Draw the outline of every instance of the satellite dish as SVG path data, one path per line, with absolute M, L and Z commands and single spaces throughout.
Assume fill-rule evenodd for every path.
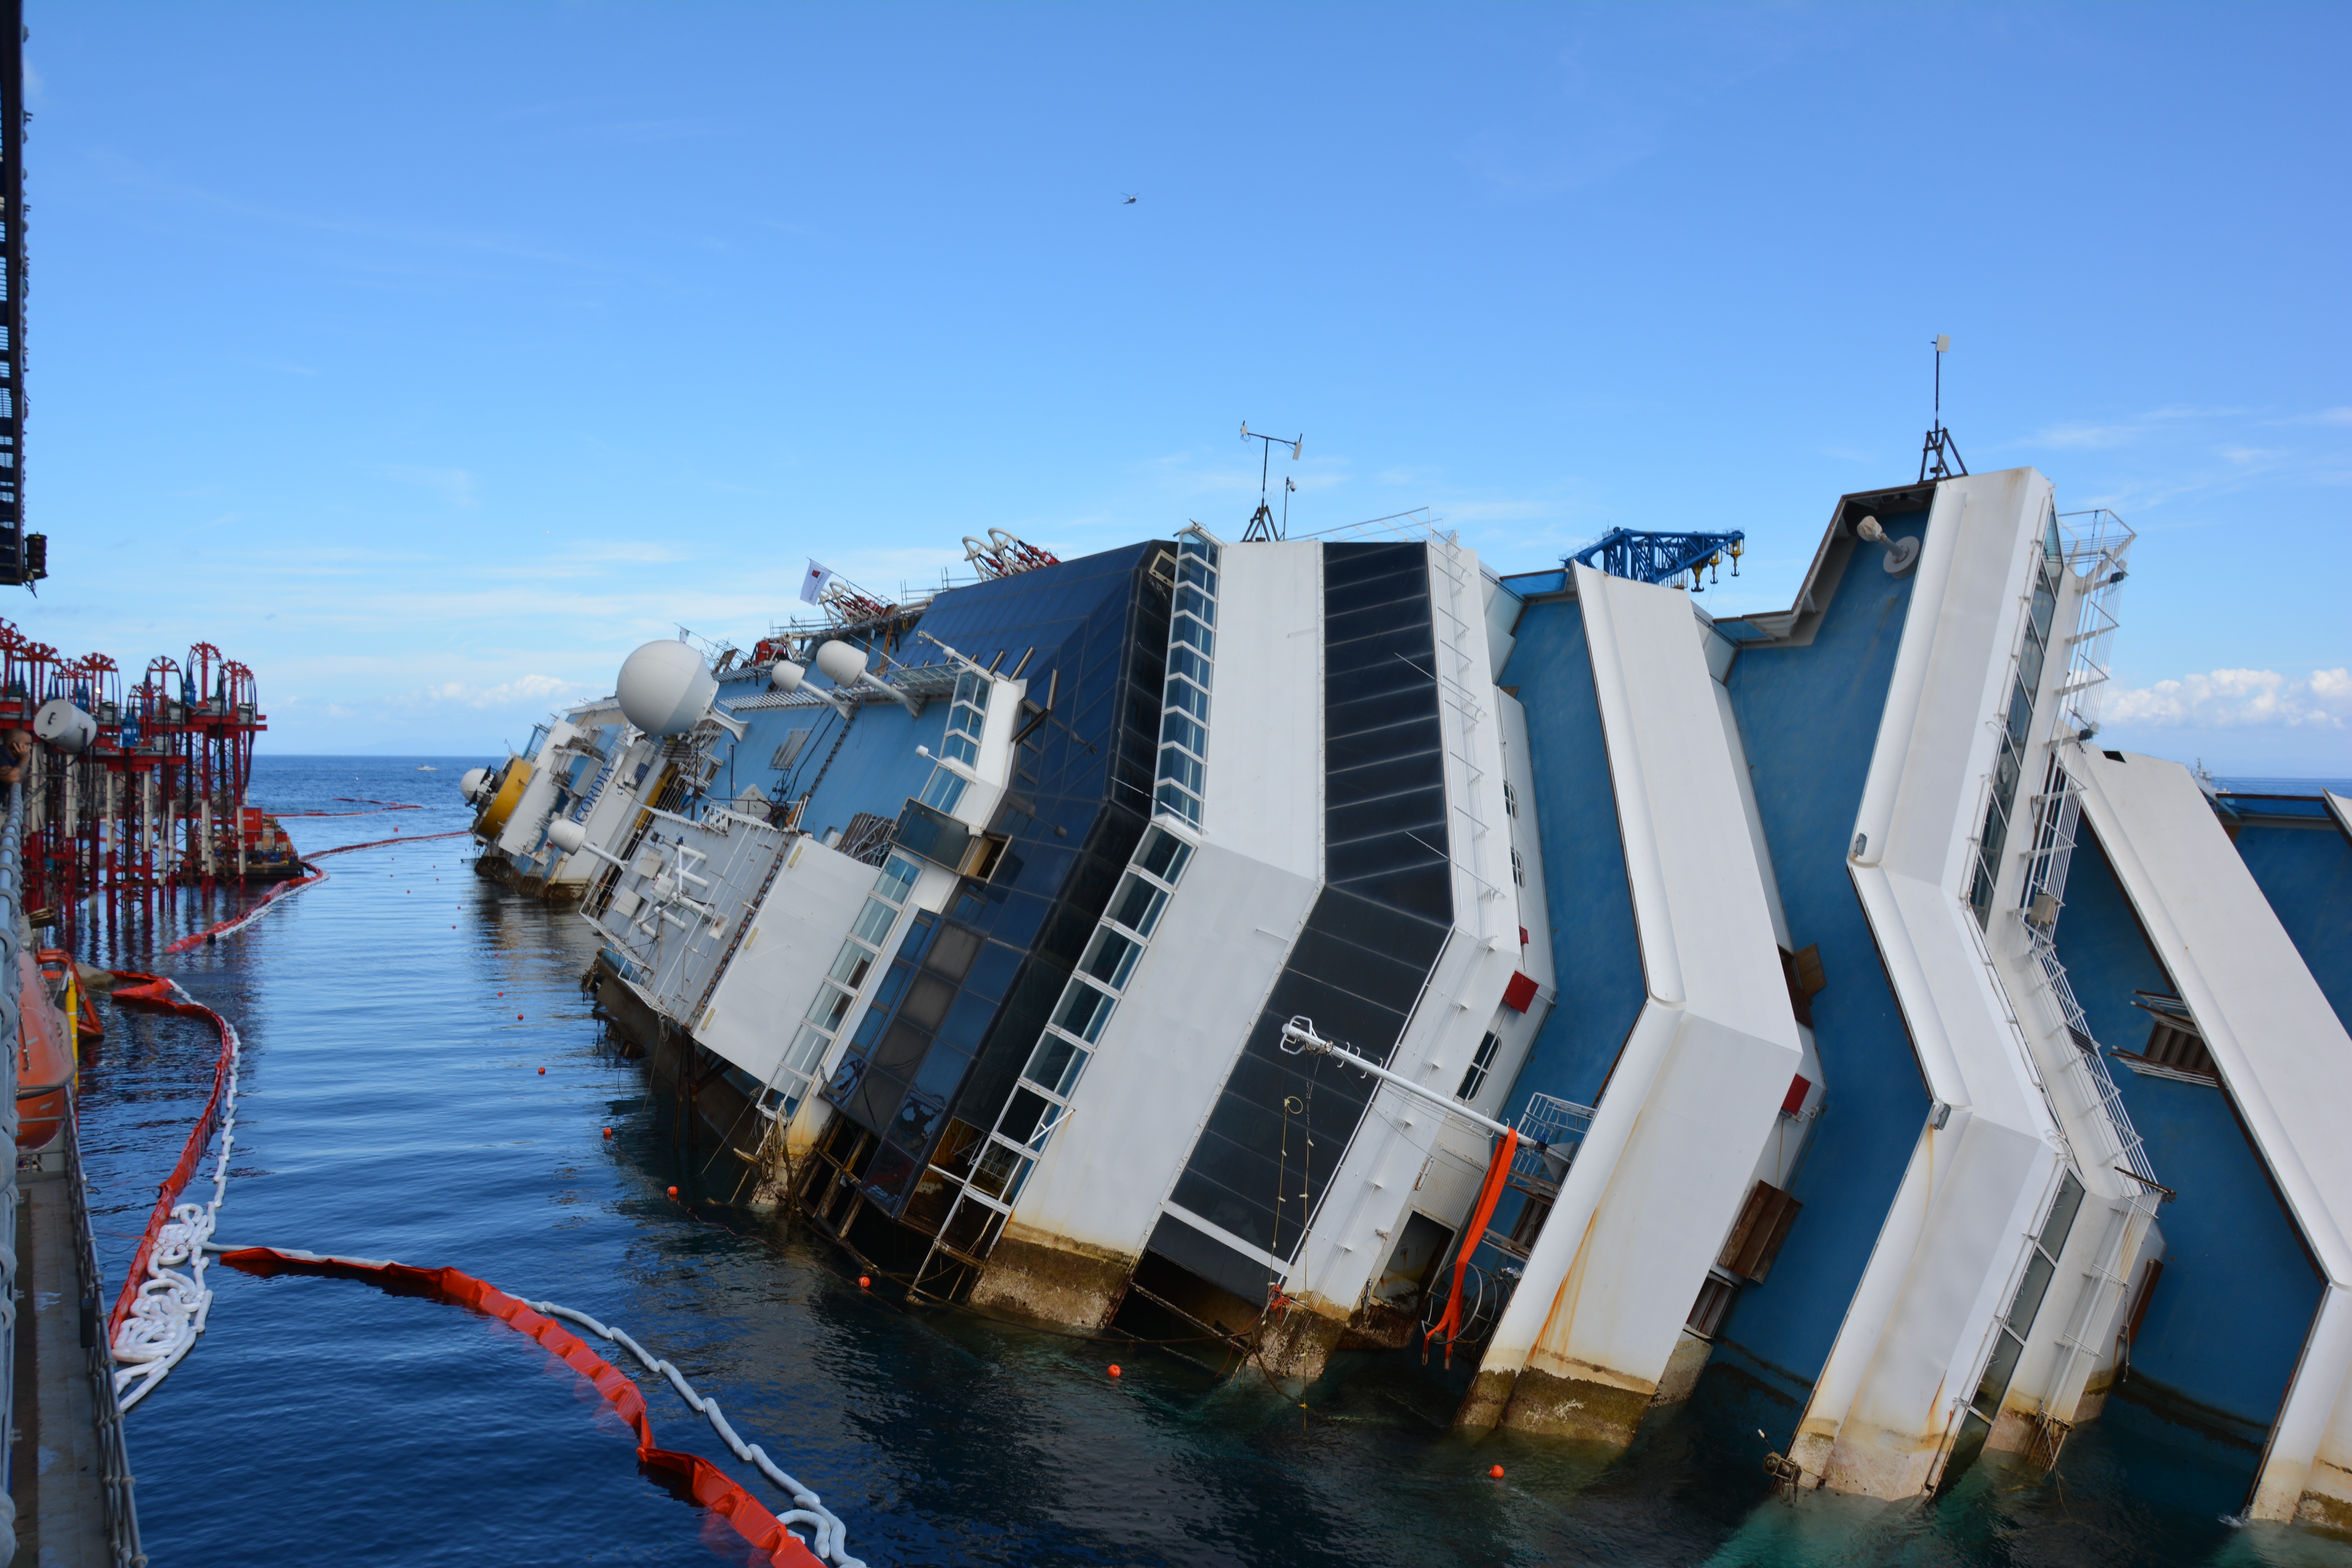
M 90 715 L 67 699 L 58 698 L 44 703 L 35 715 L 32 728 L 35 735 L 58 751 L 69 754 L 78 754 L 87 748 L 96 737 L 99 725 Z
M 745 727 L 713 706 L 718 684 L 692 645 L 667 639 L 643 645 L 625 660 L 616 682 L 616 699 L 625 717 L 638 729 L 651 735 L 686 734 L 708 717 L 741 740 Z

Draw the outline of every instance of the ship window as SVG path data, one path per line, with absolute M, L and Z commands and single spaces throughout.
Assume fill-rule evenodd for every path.
M 1213 596 L 1217 593 L 1217 577 L 1207 563 L 1198 556 L 1188 554 L 1180 562 L 1178 583 L 1198 585 Z
M 845 943 L 828 976 L 854 991 L 863 981 L 871 969 L 875 956 L 871 951 L 855 943 Z
M 1173 644 L 1189 644 L 1204 658 L 1214 658 L 1214 633 L 1203 624 L 1188 616 L 1177 616 L 1171 622 L 1171 637 Z
M 1519 851 L 1514 848 L 1509 851 L 1514 883 L 1524 888 L 1525 882 L 1525 872 L 1523 860 Z
M 950 983 L 937 976 L 926 974 L 917 978 L 899 1011 L 900 1016 L 928 1028 L 935 1026 L 943 1016 L 955 989 Z
M 1074 981 L 1067 988 L 1054 1020 L 1055 1026 L 1088 1043 L 1096 1041 L 1111 1011 L 1112 997 L 1083 982 Z
M 1465 1103 L 1475 1100 L 1484 1085 L 1499 1048 L 1499 1036 L 1490 1030 L 1484 1036 L 1457 1090 L 1456 1099 Z
M 1117 990 L 1124 987 L 1142 950 L 1137 943 L 1111 930 L 1098 928 L 1081 965 L 1087 973 Z
M 1503 785 L 1506 808 L 1506 815 L 1515 818 L 1518 814 L 1518 805 L 1516 788 L 1507 779 Z
M 1171 710 L 1181 710 L 1204 724 L 1210 718 L 1209 698 L 1205 691 L 1186 681 L 1171 679 L 1166 686 L 1165 705 Z
M 919 875 L 919 867 L 903 857 L 894 855 L 889 858 L 874 888 L 874 894 L 894 904 L 904 905 Z
M 1048 1032 L 1041 1037 L 1024 1070 L 1024 1076 L 1027 1080 L 1054 1093 L 1066 1096 L 1074 1085 L 1086 1054 L 1073 1043 L 1058 1034 Z
M 1110 918 L 1141 936 L 1150 936 L 1169 895 L 1162 889 L 1130 872 L 1125 879 L 1108 911 Z
M 1002 1196 L 1021 1162 L 1015 1151 L 1000 1142 L 991 1142 L 982 1149 L 971 1181 L 974 1188 L 991 1196 Z
M 1137 862 L 1140 868 L 1171 886 L 1180 879 L 1192 849 L 1182 839 L 1162 829 L 1155 827 L 1149 831 Z
M 1202 809 L 1199 801 L 1172 783 L 1160 784 L 1155 794 L 1155 805 L 1197 827 L 1201 824 Z
M 814 1073 L 829 1041 L 825 1036 L 813 1027 L 804 1024 L 799 1029 L 786 1056 L 784 1063 L 785 1069 L 804 1079 Z
M 1178 613 L 1192 615 L 1213 627 L 1216 623 L 1216 604 L 1197 587 L 1187 584 L 1180 588 L 1175 600 L 1174 608 Z
M 1205 687 L 1211 684 L 1211 665 L 1208 659 L 1187 647 L 1174 646 L 1170 650 L 1167 664 L 1167 673 L 1171 679 L 1181 676 Z
M 2084 1195 L 2084 1186 L 2070 1169 L 2065 1173 L 2042 1228 L 2031 1246 L 2024 1271 L 2008 1312 L 1998 1327 L 1995 1347 L 1971 1401 L 1971 1413 L 1987 1424 L 1997 1420 L 2010 1382 L 2058 1264 L 2058 1260 Z
M 945 766 L 936 767 L 919 798 L 922 804 L 944 814 L 952 814 L 960 804 L 967 785 L 962 777 Z
M 869 897 L 862 909 L 858 919 L 850 934 L 858 941 L 878 949 L 882 945 L 898 916 L 898 911 L 880 900 Z
M 971 765 L 976 764 L 979 757 L 979 745 L 969 735 L 950 732 L 944 740 L 942 749 L 945 755 Z
M 851 994 L 828 984 L 822 984 L 806 1015 L 806 1020 L 829 1032 L 837 1028 L 854 999 Z
M 1162 742 L 1181 745 L 1196 755 L 1205 754 L 1206 749 L 1205 731 L 1200 724 L 1174 708 L 1172 704 L 1163 716 L 1160 738 Z M 1171 693 L 1180 684 L 1171 682 Z
M 983 939 L 979 931 L 961 925 L 947 923 L 942 925 L 940 934 L 925 962 L 925 968 L 959 982 L 970 969 Z
M 1190 794 L 1197 795 L 1204 792 L 1205 768 L 1198 759 L 1172 746 L 1163 746 L 1160 754 L 1160 773 L 1162 780 L 1181 785 Z

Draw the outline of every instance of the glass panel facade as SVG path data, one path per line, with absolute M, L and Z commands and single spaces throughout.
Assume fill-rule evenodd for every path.
M 1196 826 L 1201 823 L 1205 780 L 1206 728 L 1209 721 L 1221 548 L 1199 532 L 1189 530 L 1178 536 L 1178 585 L 1171 625 L 1154 806 Z
M 1313 1063 L 1280 1051 L 1280 1029 L 1291 1016 L 1311 1017 L 1319 1032 L 1384 1065 L 1392 1052 L 1453 922 L 1453 882 L 1426 545 L 1330 543 L 1324 547 L 1326 884 L 1171 1194 L 1181 1206 L 1277 1256 L 1291 1257 L 1341 1154 L 1366 1112 L 1376 1081 L 1354 1073 L 1316 1073 Z
M 926 616 L 926 631 L 1021 676 L 1024 714 L 1006 789 L 985 826 L 1003 847 L 986 880 L 961 879 L 938 913 L 916 916 L 868 1010 L 888 1028 L 861 1026 L 826 1096 L 852 1122 L 894 1140 L 919 1163 L 887 1184 L 866 1179 L 860 1189 L 868 1205 L 967 1253 L 990 1243 L 992 1205 L 1009 1202 L 1030 1163 L 1017 1142 L 988 1137 L 1034 1064 L 1024 1102 L 1054 1107 L 1027 1134 L 1054 1126 L 1111 998 L 1075 973 L 1147 827 L 1154 784 L 1174 552 L 1157 542 L 947 593 Z M 900 845 L 945 867 L 945 817 L 917 800 L 900 816 Z M 961 1194 L 938 1231 L 940 1179 Z M 1062 1004 L 1072 987 L 1101 1000 L 1090 1007 Z M 907 835 L 926 814 L 932 821 L 919 847 Z M 1067 1032 L 1047 1033 L 1054 1017 L 1067 1018 Z M 973 1234 L 950 1242 L 972 1214 Z
M 2023 631 L 1994 768 L 1990 795 L 1978 841 L 1978 853 L 1970 882 L 1969 902 L 1980 926 L 1988 926 L 2004 848 L 2014 813 L 2027 742 L 2048 655 L 2048 638 L 2063 567 L 2062 559 L 2046 550 L 2036 566 L 2032 601 Z M 2045 537 L 2055 538 L 2054 513 L 2046 521 Z
M 915 863 L 895 854 L 887 859 L 857 918 L 768 1086 L 771 1096 L 781 1095 L 773 1110 L 788 1116 L 803 1097 L 863 984 L 871 974 L 919 874 Z
M 2044 1223 L 2032 1245 L 2022 1276 L 2007 1314 L 1999 1326 L 1992 1353 L 1970 1403 L 1971 1414 L 1985 1424 L 1996 1421 L 2026 1340 L 2057 1272 L 2059 1258 L 2086 1190 L 2071 1170 L 2065 1172 Z M 1954 1473 L 1948 1463 L 1948 1477 Z

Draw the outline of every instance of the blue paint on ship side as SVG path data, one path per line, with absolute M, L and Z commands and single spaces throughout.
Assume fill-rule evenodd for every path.
M 2221 1088 L 2143 1076 L 2116 1061 L 2113 1073 L 2158 1179 L 2179 1193 L 2157 1215 L 2167 1246 L 2165 1267 L 2132 1347 L 2126 1395 L 2148 1384 L 2204 1408 L 2182 1411 L 2247 1443 L 2258 1442 L 2275 1415 L 2319 1301 L 2322 1283 L 2262 1162 Z M 2085 824 L 2070 868 L 2056 942 L 2074 990 L 2102 1047 L 2139 1053 L 2146 1047 L 2153 1020 L 2132 1002 L 2134 991 L 2173 992 L 2173 984 L 2150 945 L 2096 838 Z
M 2304 826 L 2252 821 L 2241 826 L 2234 838 L 2238 851 L 2340 1020 L 2352 1031 L 2352 844 L 2330 819 L 2322 826 Z
M 1580 1104 L 1595 1103 L 1642 1006 L 1646 992 L 1605 745 L 1580 605 L 1572 600 L 1535 602 L 1525 607 L 1500 684 L 1516 686 L 1527 713 L 1536 814 L 1551 925 L 1549 939 L 1558 978 L 1558 1000 L 1542 1025 L 1506 1102 L 1505 1119 L 1515 1121 L 1534 1092 L 1550 1093 Z
M 1819 944 L 1827 987 L 1811 1000 L 1816 1044 L 1823 1068 L 1825 1105 L 1790 1189 L 1803 1205 L 1765 1282 L 1742 1288 L 1718 1336 L 1717 1363 L 1745 1371 L 1800 1400 L 1824 1363 L 1916 1142 L 1929 1102 L 1903 1021 L 1847 870 L 1847 855 L 1915 578 L 1890 576 L 1877 567 L 1877 551 L 1854 551 L 1809 646 L 1743 646 L 1726 679 L 1750 769 L 1757 802 L 1794 945 Z M 1920 537 L 1927 516 L 1924 510 L 1881 520 L 1890 536 Z

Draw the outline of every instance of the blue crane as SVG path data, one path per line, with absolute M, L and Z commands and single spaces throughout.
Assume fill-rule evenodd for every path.
M 1722 554 L 1731 558 L 1735 577 L 1744 547 L 1744 533 L 1738 531 L 1713 533 L 1642 531 L 1617 528 L 1568 559 L 1612 575 L 1654 584 L 1666 583 L 1686 570 L 1696 574 L 1702 568 L 1719 563 Z

